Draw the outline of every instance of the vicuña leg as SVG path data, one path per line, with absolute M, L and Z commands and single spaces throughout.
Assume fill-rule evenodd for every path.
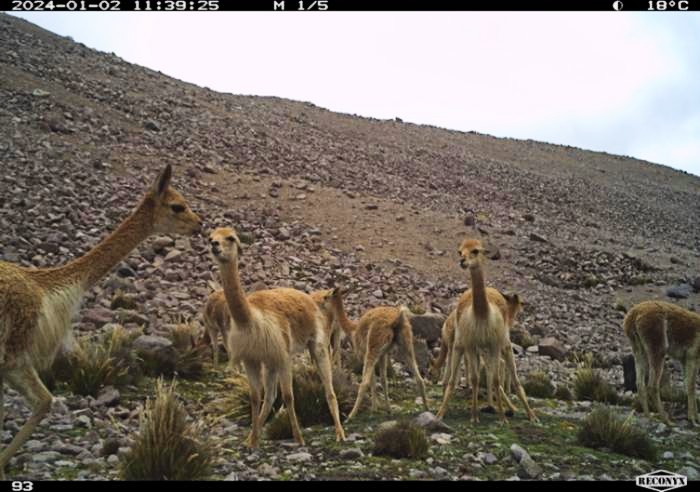
M 255 448 L 259 445 L 260 429 L 259 430 L 260 423 L 260 410 L 262 385 L 261 376 L 261 368 L 260 364 L 245 362 L 244 364 L 250 391 L 251 415 L 251 430 L 248 437 L 245 442 L 248 447 Z
M 27 401 L 33 410 L 33 413 L 24 425 L 15 436 L 10 443 L 0 454 L 0 479 L 4 479 L 4 471 L 6 466 L 10 459 L 16 452 L 29 438 L 34 430 L 41 421 L 50 411 L 53 397 L 41 381 L 34 368 L 28 367 L 24 367 L 6 373 L 5 376 L 10 386 L 20 393 Z
M 660 386 L 663 373 L 664 359 L 664 353 L 654 352 L 648 350 L 647 352 L 649 365 L 649 385 L 654 404 L 659 415 L 666 424 L 670 426 L 672 424 L 668 416 L 665 412 L 660 396 Z
M 450 357 L 450 361 L 448 382 L 446 388 L 444 389 L 443 400 L 440 408 L 436 416 L 441 419 L 445 414 L 449 401 L 451 398 L 459 378 L 459 372 L 460 364 L 464 355 L 464 349 L 456 346 L 451 350 Z
M 472 390 L 472 423 L 479 423 L 478 395 L 479 388 L 480 368 L 480 357 L 477 355 L 469 358 L 469 368 L 470 382 Z
M 265 367 L 263 378 L 264 396 L 262 408 L 259 417 L 260 426 L 263 427 L 266 422 L 273 405 L 277 398 L 277 389 L 279 377 L 278 372 L 269 368 Z
M 503 354 L 505 361 L 507 372 L 510 372 L 510 378 L 516 389 L 517 394 L 526 411 L 529 420 L 534 421 L 538 421 L 538 419 L 529 405 L 524 389 L 519 379 L 512 350 L 506 350 Z
M 404 363 L 412 374 L 415 380 L 417 388 L 423 402 L 423 406 L 426 411 L 429 411 L 428 402 L 425 387 L 425 383 L 421 375 L 416 361 L 414 348 L 412 343 L 408 343 L 408 339 L 402 336 L 399 348 L 403 358 Z
M 304 442 L 296 414 L 294 404 L 294 399 L 292 386 L 293 380 L 291 362 L 289 364 L 285 364 L 285 367 L 281 368 L 279 380 L 283 401 L 289 418 L 293 436 L 296 442 L 303 446 Z
M 328 351 L 327 345 L 317 344 L 310 347 L 312 358 L 315 362 L 323 384 L 328 407 L 334 422 L 336 436 L 336 440 L 340 442 L 345 440 L 345 434 L 340 419 L 338 403 L 332 382 L 332 371 L 329 352 Z
M 388 375 L 389 356 L 387 352 L 381 359 L 380 363 L 382 374 L 382 384 L 385 403 L 386 407 L 390 408 L 389 388 Z
M 697 364 L 697 359 L 690 354 L 685 357 L 686 358 L 684 366 L 684 380 L 686 387 L 688 402 L 688 419 L 692 425 L 697 425 L 698 416 L 697 415 L 697 406 L 695 392 L 697 372 L 698 369 Z

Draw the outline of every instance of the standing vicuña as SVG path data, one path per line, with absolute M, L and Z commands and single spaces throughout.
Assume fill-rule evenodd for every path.
M 625 317 L 623 324 L 624 330 L 631 342 L 635 363 L 639 399 L 645 414 L 649 415 L 647 384 L 651 387 L 652 397 L 657 410 L 664 421 L 670 425 L 670 420 L 664 411 L 660 396 L 660 386 L 666 354 L 682 362 L 688 401 L 688 419 L 693 424 L 697 424 L 697 407 L 695 395 L 695 385 L 700 354 L 700 315 L 671 303 L 660 301 L 644 301 L 631 308 Z
M 200 230 L 200 220 L 189 208 L 183 197 L 169 186 L 172 170 L 168 164 L 145 195 L 133 213 L 111 234 L 85 255 L 61 267 L 37 269 L 28 269 L 0 261 L 0 409 L 2 409 L 2 384 L 4 380 L 27 400 L 34 412 L 0 456 L 0 473 L 16 451 L 29 437 L 38 424 L 50 410 L 52 397 L 37 375 L 37 371 L 49 368 L 62 342 L 70 333 L 72 317 L 78 310 L 83 293 L 94 285 L 141 242 L 154 233 L 192 234 Z M 4 415 L 4 410 L 0 410 L 0 423 Z
M 478 401 L 479 371 L 480 359 L 484 363 L 486 374 L 486 386 L 489 403 L 493 401 L 494 381 L 496 390 L 500 391 L 499 360 L 504 357 L 506 368 L 516 386 L 517 393 L 531 421 L 536 418 L 529 406 L 524 390 L 518 378 L 510 342 L 508 326 L 499 306 L 488 298 L 485 285 L 483 269 L 485 261 L 485 251 L 481 241 L 474 239 L 466 239 L 459 248 L 461 268 L 469 268 L 472 282 L 472 296 L 470 302 L 461 302 L 457 309 L 454 341 L 450 354 L 450 372 L 448 385 L 445 389 L 443 401 L 437 416 L 442 417 L 445 413 L 456 383 L 460 363 L 466 352 L 466 361 L 469 365 L 468 371 L 472 388 L 472 420 L 477 423 L 479 419 Z M 496 398 L 496 404 L 500 419 L 505 421 L 501 398 Z
M 238 261 L 241 245 L 235 230 L 231 228 L 218 228 L 211 233 L 210 238 L 212 255 L 219 267 L 225 295 L 231 316 L 228 344 L 229 354 L 233 364 L 243 361 L 250 388 L 251 412 L 252 427 L 247 442 L 250 447 L 258 447 L 261 428 L 272 407 L 277 394 L 276 387 L 278 381 L 295 440 L 300 444 L 304 443 L 295 412 L 292 385 L 292 355 L 307 349 L 318 370 L 324 387 L 327 403 L 335 424 L 336 437 L 339 442 L 346 438 L 339 417 L 338 403 L 332 384 L 331 367 L 327 336 L 325 326 L 326 316 L 308 294 L 294 289 L 284 288 L 257 291 L 246 296 L 241 285 L 238 269 Z M 261 409 L 261 391 L 264 387 L 265 399 Z
M 412 315 L 407 307 L 377 307 L 369 310 L 356 322 L 349 320 L 343 305 L 341 289 L 337 288 L 330 292 L 330 309 L 333 316 L 333 323 L 339 325 L 340 329 L 349 337 L 355 353 L 364 359 L 362 379 L 355 404 L 347 418 L 348 421 L 357 414 L 368 389 L 371 390 L 372 408 L 376 407 L 376 399 L 374 375 L 377 364 L 381 364 L 385 403 L 389 404 L 387 370 L 391 348 L 396 347 L 402 360 L 414 377 L 425 408 L 428 411 L 428 403 L 424 383 L 417 365 L 414 352 L 412 330 L 409 319 Z

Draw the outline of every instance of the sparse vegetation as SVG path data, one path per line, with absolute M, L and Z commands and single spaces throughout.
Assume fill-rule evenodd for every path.
M 652 461 L 656 459 L 657 451 L 652 441 L 643 430 L 633 425 L 631 416 L 624 420 L 616 416 L 612 409 L 602 407 L 593 410 L 582 422 L 577 433 L 578 442 L 585 446 L 598 449 L 607 448 L 619 453 Z
M 188 423 L 185 408 L 177 399 L 174 390 L 174 383 L 168 386 L 160 379 L 156 386 L 155 399 L 147 401 L 145 410 L 141 418 L 140 429 L 129 452 L 123 459 L 121 465 L 121 477 L 126 480 L 193 480 L 206 478 L 210 473 L 214 455 L 212 444 L 203 436 L 203 425 Z
M 180 322 L 171 329 L 170 338 L 176 351 L 176 355 L 174 371 L 178 376 L 186 378 L 195 379 L 201 376 L 204 371 L 204 363 L 208 358 L 206 354 L 207 347 L 197 344 L 197 341 L 200 336 L 200 331 L 194 323 L 188 322 Z
M 565 385 L 561 384 L 557 386 L 554 394 L 554 398 L 563 401 L 573 401 L 573 395 L 569 387 Z
M 250 426 L 250 414 L 251 410 L 250 399 L 250 390 L 247 379 L 245 375 L 237 374 L 226 379 L 227 387 L 226 398 L 227 402 L 226 407 L 226 415 L 230 418 Z
M 390 456 L 394 458 L 408 458 L 419 459 L 427 456 L 429 445 L 426 435 L 423 429 L 409 420 L 401 420 L 394 425 L 380 430 L 375 437 L 373 454 Z
M 137 308 L 137 302 L 135 296 L 126 294 L 121 290 L 117 290 L 112 298 L 110 305 L 110 309 L 115 310 L 120 309 L 124 309 L 133 310 Z
M 617 393 L 613 387 L 606 381 L 600 371 L 589 367 L 581 367 L 576 372 L 574 383 L 574 394 L 578 400 L 587 400 L 613 404 L 618 402 L 619 398 Z
M 547 374 L 541 371 L 533 371 L 528 374 L 523 384 L 526 394 L 529 396 L 540 398 L 551 398 L 555 392 L 555 388 Z
M 103 335 L 101 340 L 96 341 L 78 340 L 70 352 L 59 351 L 50 370 L 42 371 L 41 378 L 50 389 L 63 385 L 67 386 L 72 392 L 77 394 L 96 397 L 102 388 L 108 386 L 113 386 L 117 387 L 135 383 L 142 375 L 140 361 L 131 347 L 131 343 L 140 332 L 129 333 L 120 325 L 115 325 L 112 330 Z

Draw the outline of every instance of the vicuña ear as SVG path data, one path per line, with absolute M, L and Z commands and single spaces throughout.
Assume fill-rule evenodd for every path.
M 242 256 L 243 254 L 243 250 L 242 245 L 238 237 L 236 236 L 234 236 L 237 249 L 237 252 L 238 256 Z
M 152 187 L 153 191 L 156 195 L 161 195 L 165 192 L 169 185 L 172 177 L 172 167 L 169 163 L 155 180 Z

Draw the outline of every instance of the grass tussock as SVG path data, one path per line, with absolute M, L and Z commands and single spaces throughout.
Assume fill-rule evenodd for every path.
M 316 425 L 334 425 L 326 400 L 324 389 L 316 369 L 306 365 L 295 369 L 293 384 L 295 410 L 300 426 L 305 427 Z M 348 414 L 354 403 L 355 392 L 351 380 L 343 371 L 333 370 L 333 386 L 338 402 L 341 417 Z M 266 436 L 270 439 L 288 439 L 292 438 L 291 426 L 286 411 L 282 410 L 275 415 L 266 427 Z M 280 396 L 275 406 L 281 406 Z
M 143 373 L 141 369 L 140 362 L 132 347 L 133 341 L 141 332 L 129 332 L 120 325 L 115 325 L 110 331 L 106 333 L 98 341 L 77 340 L 71 352 L 58 352 L 51 369 L 41 372 L 42 379 L 50 390 L 63 385 L 76 394 L 96 397 L 102 388 L 108 386 L 120 387 L 138 382 Z
M 526 394 L 529 396 L 540 398 L 550 398 L 554 396 L 555 388 L 548 375 L 542 371 L 533 371 L 528 374 L 523 384 Z
M 553 395 L 555 399 L 568 402 L 573 400 L 573 396 L 572 392 L 568 386 L 559 384 L 561 385 L 557 385 L 556 389 Z
M 631 416 L 626 419 L 619 418 L 612 409 L 602 407 L 593 410 L 581 423 L 577 434 L 578 442 L 584 446 L 597 449 L 606 448 L 618 453 L 633 457 L 640 458 L 650 461 L 657 460 L 657 451 L 652 441 L 644 431 L 632 423 Z
M 226 417 L 245 425 L 250 425 L 250 414 L 251 410 L 249 385 L 245 374 L 236 374 L 225 379 L 227 386 L 223 413 Z
M 180 322 L 173 327 L 170 332 L 170 338 L 173 343 L 176 353 L 174 368 L 174 373 L 181 377 L 188 379 L 196 379 L 202 376 L 204 372 L 204 364 L 208 359 L 206 347 L 196 342 L 200 337 L 200 331 L 194 323 L 188 322 Z
M 206 478 L 210 473 L 214 456 L 213 447 L 204 436 L 202 424 L 188 423 L 186 411 L 182 403 L 177 400 L 173 384 L 167 385 L 161 380 L 157 381 L 155 399 L 147 401 L 144 413 L 142 414 L 139 431 L 132 446 L 121 462 L 121 477 L 125 480 L 196 480 Z
M 576 372 L 574 382 L 574 393 L 577 400 L 586 400 L 614 404 L 619 401 L 619 397 L 616 391 L 604 378 L 600 371 L 589 367 L 581 367 Z
M 407 458 L 418 459 L 426 457 L 429 449 L 429 442 L 423 429 L 409 420 L 401 420 L 396 424 L 380 430 L 375 436 L 373 454 L 377 456 L 389 456 L 395 458 Z

